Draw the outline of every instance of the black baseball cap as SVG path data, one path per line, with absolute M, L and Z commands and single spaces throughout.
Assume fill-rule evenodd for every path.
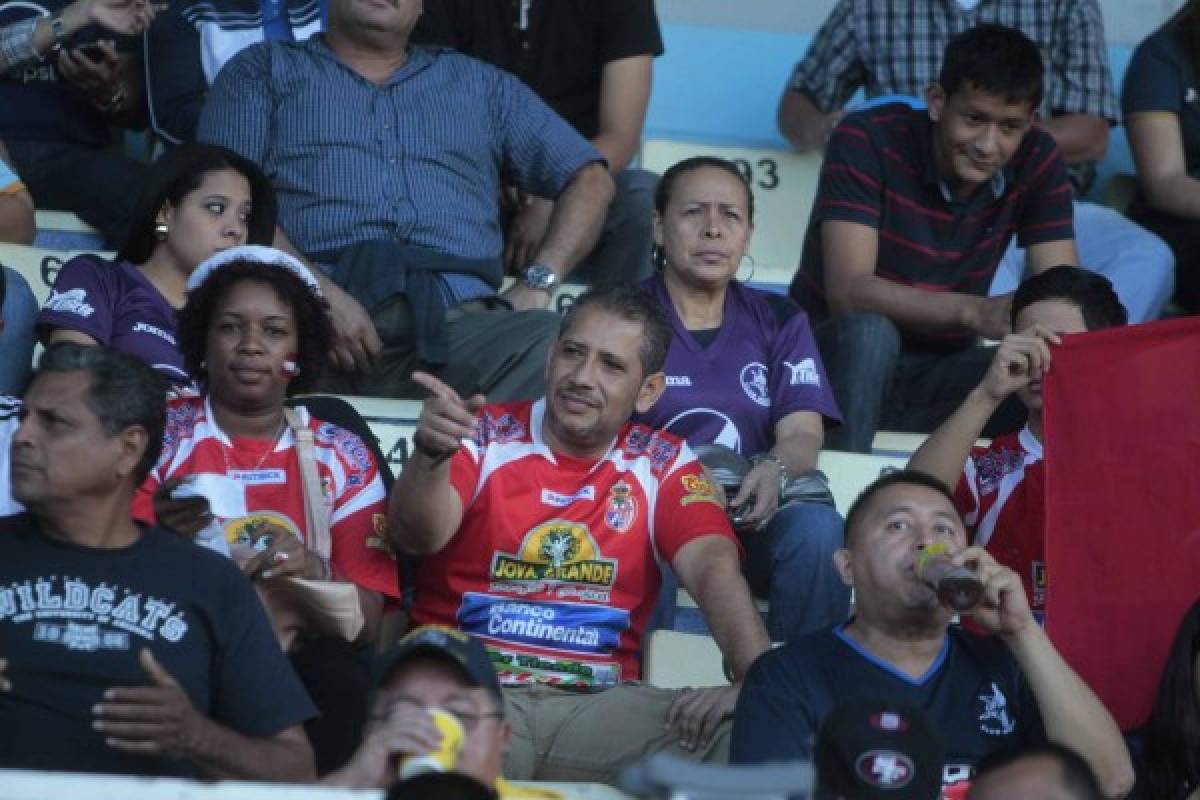
M 376 660 L 376 684 L 382 684 L 403 664 L 416 657 L 437 657 L 450 662 L 459 667 L 474 685 L 487 689 L 495 695 L 498 704 L 503 709 L 503 698 L 497 677 L 486 649 L 476 638 L 456 629 L 439 625 L 426 625 L 414 629 Z
M 936 800 L 941 796 L 945 751 L 941 737 L 918 708 L 882 699 L 856 699 L 840 706 L 824 721 L 817 736 L 814 757 L 818 786 L 814 797 L 820 800 L 846 799 L 851 800 Z

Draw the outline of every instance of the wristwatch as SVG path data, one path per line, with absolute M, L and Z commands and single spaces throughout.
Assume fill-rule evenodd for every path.
M 534 263 L 525 269 L 521 276 L 522 282 L 531 288 L 546 291 L 552 293 L 558 284 L 558 277 L 551 268 L 542 264 Z

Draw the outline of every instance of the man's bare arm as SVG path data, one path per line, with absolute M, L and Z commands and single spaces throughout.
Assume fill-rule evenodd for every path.
M 535 261 L 551 268 L 560 279 L 585 255 L 589 252 L 597 240 L 614 193 L 614 183 L 606 168 L 598 162 L 586 165 L 575 174 L 556 200 L 545 238 L 535 256 Z
M 826 300 L 834 313 L 873 312 L 887 317 L 903 330 L 920 333 L 957 328 L 969 329 L 987 338 L 1001 338 L 1009 332 L 1008 307 L 1010 300 L 1008 296 L 990 298 L 951 292 L 935 292 L 907 286 L 879 277 L 875 274 L 878 255 L 878 230 L 859 223 L 836 220 L 821 222 Z
M 651 89 L 653 62 L 652 55 L 646 54 L 611 61 L 605 64 L 601 77 L 597 135 L 592 140 L 592 144 L 604 155 L 611 173 L 618 173 L 628 166 L 639 146 Z
M 1106 156 L 1110 129 L 1109 120 L 1096 115 L 1082 114 L 1063 114 L 1041 120 L 1040 125 L 1053 136 L 1068 164 L 1103 160 Z
M 822 152 L 833 129 L 845 114 L 843 110 L 828 112 L 821 112 L 806 94 L 788 87 L 784 91 L 780 99 L 777 112 L 777 124 L 781 133 L 798 152 Z
M 459 448 L 463 439 L 473 435 L 475 415 L 484 403 L 484 398 L 478 394 L 465 401 L 450 387 L 424 372 L 415 372 L 412 379 L 433 393 L 424 401 L 414 437 L 415 450 L 393 487 L 389 503 L 389 534 L 396 547 L 404 552 L 421 555 L 439 552 L 453 537 L 461 525 L 464 512 L 462 501 L 450 482 L 450 458 Z
M 678 551 L 672 564 L 681 582 L 697 603 L 736 680 L 740 681 L 756 658 L 769 647 L 769 639 L 742 573 L 736 545 L 729 538 L 715 534 L 694 539 Z
M 1057 266 L 1079 266 L 1079 260 L 1075 239 L 1064 239 L 1031 245 L 1027 249 L 1027 263 L 1032 274 L 1038 274 Z
M 138 656 L 140 664 L 151 680 L 148 686 L 118 687 L 106 691 L 101 702 L 93 708 L 94 728 L 105 737 L 105 744 L 114 750 L 143 756 L 185 759 L 196 765 L 203 776 L 213 779 L 233 779 L 287 782 L 310 782 L 315 779 L 315 767 L 312 749 L 302 726 L 293 725 L 272 736 L 260 738 L 242 735 L 198 712 L 174 677 L 160 665 L 148 649 L 143 649 Z

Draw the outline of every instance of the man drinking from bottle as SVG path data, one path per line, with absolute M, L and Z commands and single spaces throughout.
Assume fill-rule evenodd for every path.
M 1109 712 L 1059 655 L 1032 616 L 1019 576 L 978 547 L 967 547 L 965 530 L 948 488 L 934 477 L 916 471 L 898 471 L 882 477 L 866 488 L 847 513 L 844 547 L 835 554 L 835 566 L 855 592 L 856 614 L 848 623 L 795 640 L 758 658 L 747 675 L 736 710 L 731 757 L 738 764 L 811 758 L 811 737 L 831 710 L 852 697 L 879 696 L 921 708 L 947 744 L 945 785 L 969 777 L 975 764 L 993 751 L 1049 740 L 1077 751 L 1094 770 L 1107 796 L 1120 797 L 1132 786 L 1133 773 L 1123 739 Z M 982 637 L 950 626 L 953 611 L 940 603 L 936 589 L 918 575 L 918 564 L 927 549 L 943 549 L 955 564 L 972 570 L 982 585 L 982 602 L 969 614 L 978 627 L 995 635 Z

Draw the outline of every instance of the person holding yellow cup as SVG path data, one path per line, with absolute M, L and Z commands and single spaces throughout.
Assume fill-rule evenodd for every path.
M 557 793 L 513 787 L 501 778 L 502 762 L 513 732 L 505 718 L 503 696 L 487 651 L 479 641 L 456 629 L 431 625 L 414 629 L 381 657 L 376 667 L 377 685 L 363 741 L 348 765 L 324 778 L 323 783 L 352 788 L 388 788 L 394 781 L 433 771 L 461 773 L 496 791 L 499 798 L 557 798 Z

